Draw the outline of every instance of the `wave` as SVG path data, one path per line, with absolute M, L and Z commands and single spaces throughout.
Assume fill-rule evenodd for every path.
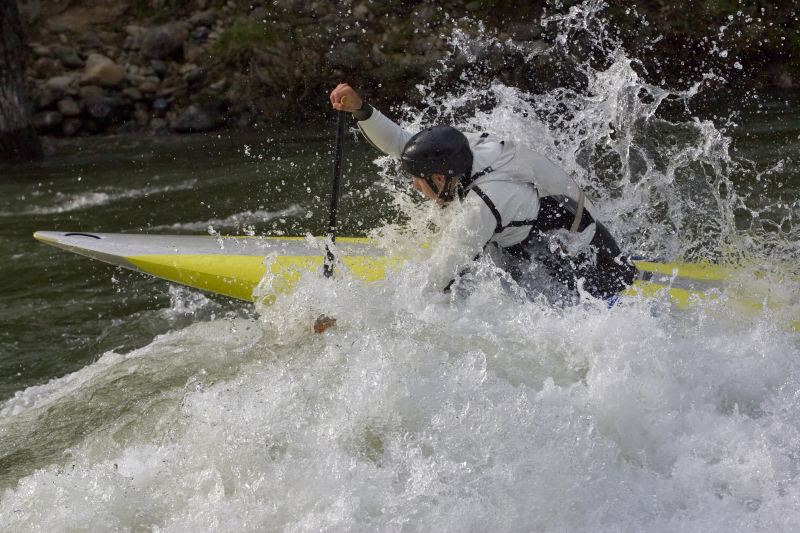
M 282 218 L 299 217 L 306 213 L 305 209 L 296 204 L 294 204 L 284 209 L 276 211 L 274 211 L 260 209 L 252 211 L 249 210 L 233 214 L 224 218 L 216 218 L 200 221 L 153 226 L 152 229 L 163 230 L 182 230 L 207 231 L 211 228 L 246 228 L 261 223 Z
M 138 198 L 178 191 L 192 190 L 197 186 L 197 179 L 192 179 L 173 184 L 158 186 L 151 186 L 135 189 L 124 189 L 110 188 L 100 191 L 89 191 L 78 193 L 65 193 L 57 192 L 49 199 L 50 205 L 40 205 L 23 209 L 19 211 L 0 211 L 0 215 L 5 217 L 25 215 L 46 215 L 59 214 L 102 206 L 121 200 Z

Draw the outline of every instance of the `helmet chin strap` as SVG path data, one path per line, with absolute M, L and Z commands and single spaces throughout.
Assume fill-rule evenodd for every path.
M 453 192 L 453 183 L 455 179 L 454 176 L 445 176 L 445 182 L 443 188 L 440 190 L 431 177 L 426 176 L 424 179 L 426 183 L 437 197 L 437 198 L 443 202 L 447 202 L 452 201 L 454 197 Z

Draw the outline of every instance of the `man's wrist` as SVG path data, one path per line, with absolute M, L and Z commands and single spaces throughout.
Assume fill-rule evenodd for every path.
M 361 108 L 357 110 L 352 112 L 354 118 L 359 121 L 363 121 L 367 120 L 372 116 L 373 112 L 373 108 L 367 102 L 363 102 Z

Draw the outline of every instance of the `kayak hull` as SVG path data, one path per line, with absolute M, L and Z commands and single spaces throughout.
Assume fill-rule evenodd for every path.
M 267 300 L 292 289 L 304 272 L 321 272 L 325 255 L 324 239 L 300 237 L 238 237 L 175 235 L 147 235 L 104 233 L 38 231 L 33 237 L 44 243 L 120 267 L 137 271 L 173 282 L 245 301 Z M 677 307 L 685 307 L 696 301 L 707 298 L 725 288 L 726 280 L 734 276 L 736 270 L 709 263 L 672 263 L 648 261 L 633 261 L 643 276 L 622 294 L 650 297 L 667 293 Z M 389 270 L 398 268 L 403 261 L 387 257 L 370 239 L 341 237 L 336 240 L 336 255 L 340 268 L 346 268 L 352 277 L 367 282 L 383 279 Z M 763 306 L 763 302 L 750 298 L 740 298 L 741 302 L 755 310 Z M 256 290 L 265 278 L 269 267 L 271 286 Z M 800 320 L 790 320 L 792 329 L 800 329 Z

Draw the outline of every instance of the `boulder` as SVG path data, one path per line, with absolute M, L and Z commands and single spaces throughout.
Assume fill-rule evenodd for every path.
M 177 116 L 170 124 L 171 130 L 182 133 L 189 133 L 211 131 L 219 128 L 224 124 L 218 112 L 195 105 L 191 105 Z
M 207 69 L 203 67 L 197 67 L 185 73 L 183 76 L 184 81 L 189 85 L 193 85 L 197 84 L 202 81 L 205 77 L 207 73 Z
M 64 93 L 69 92 L 72 86 L 75 81 L 75 77 L 70 75 L 65 75 L 61 76 L 56 76 L 49 79 L 46 83 L 47 88 L 57 92 Z
M 193 30 L 191 35 L 194 41 L 202 42 L 208 40 L 211 33 L 210 29 L 204 26 L 202 27 L 198 27 Z
M 122 92 L 123 95 L 129 98 L 134 101 L 139 101 L 143 99 L 142 92 L 138 89 L 134 87 L 126 87 Z
M 37 89 L 34 98 L 34 105 L 36 109 L 41 109 L 49 107 L 59 99 L 62 92 L 51 89 L 44 84 L 37 84 Z
M 129 24 L 124 27 L 124 30 L 127 35 L 133 37 L 137 37 L 143 34 L 145 30 L 143 27 L 133 24 Z
M 83 85 L 97 85 L 105 87 L 116 87 L 125 79 L 125 69 L 107 57 L 100 54 L 92 53 L 87 59 L 84 73 L 79 82 Z
M 70 98 L 66 98 L 59 101 L 57 105 L 59 111 L 63 116 L 68 117 L 77 117 L 80 113 L 80 107 L 74 99 Z
M 104 97 L 92 97 L 83 101 L 83 112 L 89 117 L 95 120 L 99 124 L 105 124 L 112 112 L 112 107 L 108 98 Z
M 210 9 L 196 13 L 190 17 L 189 22 L 192 26 L 199 26 L 212 27 L 217 19 L 217 15 L 215 11 Z
M 45 134 L 54 132 L 63 123 L 63 116 L 58 111 L 45 111 L 43 112 L 34 114 L 32 118 L 33 124 L 36 130 L 40 133 Z
M 140 37 L 126 36 L 123 45 L 123 49 L 127 51 L 135 51 L 140 49 L 141 39 Z
M 64 121 L 61 127 L 61 132 L 63 136 L 70 137 L 74 136 L 81 130 L 82 124 L 81 119 L 74 118 L 71 118 L 64 120 Z
M 145 126 L 149 123 L 151 116 L 149 112 L 145 109 L 137 106 L 133 113 L 133 117 L 141 126 Z
M 78 43 L 85 49 L 91 50 L 94 49 L 99 49 L 104 45 L 96 33 L 91 32 L 87 32 L 78 39 Z
M 32 71 L 35 76 L 41 78 L 51 78 L 60 75 L 63 71 L 61 63 L 53 58 L 47 57 L 39 57 L 34 63 L 32 67 Z
M 151 105 L 153 113 L 157 117 L 164 117 L 169 109 L 171 105 L 170 101 L 168 99 L 159 97 L 154 99 Z
M 209 89 L 215 92 L 221 92 L 226 90 L 228 86 L 228 80 L 224 78 L 212 83 L 209 87 Z
M 102 88 L 95 86 L 85 86 L 80 88 L 79 94 L 81 99 L 85 101 L 95 99 L 101 99 L 105 97 L 105 92 Z
M 54 54 L 59 60 L 64 67 L 71 69 L 75 69 L 84 67 L 84 62 L 80 57 L 75 49 L 68 46 L 56 45 L 52 49 Z
M 188 37 L 188 33 L 185 28 L 177 24 L 168 24 L 146 30 L 142 37 L 140 49 L 143 56 L 148 59 L 162 59 L 182 56 L 183 50 L 183 44 Z
M 138 89 L 144 94 L 151 94 L 155 93 L 158 89 L 160 79 L 152 77 L 148 77 L 138 85 Z
M 52 50 L 47 46 L 40 43 L 30 43 L 30 48 L 34 56 L 39 57 L 53 57 Z
M 155 59 L 150 62 L 150 66 L 154 73 L 160 77 L 162 77 L 167 73 L 168 69 L 167 64 L 161 60 Z

